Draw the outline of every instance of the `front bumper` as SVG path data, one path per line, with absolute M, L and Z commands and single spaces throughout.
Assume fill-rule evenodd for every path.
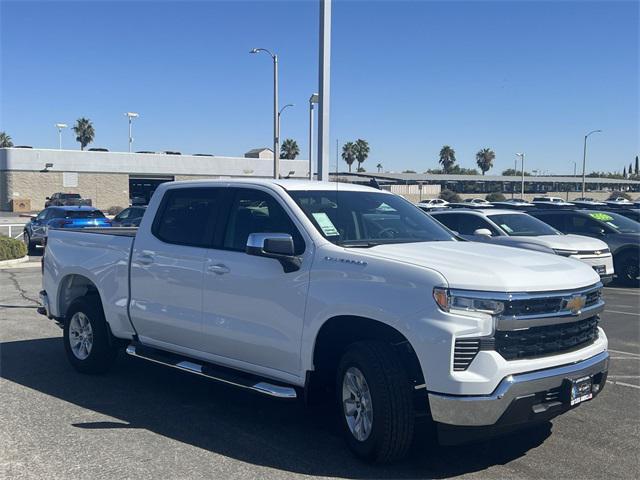
M 593 397 L 601 391 L 606 382 L 609 358 L 608 352 L 604 351 L 588 359 L 571 364 L 526 373 L 510 375 L 502 380 L 491 395 L 450 395 L 433 392 L 428 393 L 430 409 L 433 420 L 442 424 L 467 427 L 504 426 L 532 423 L 539 419 L 546 420 L 565 411 L 570 408 L 561 393 L 565 380 L 572 380 L 588 376 L 593 378 Z

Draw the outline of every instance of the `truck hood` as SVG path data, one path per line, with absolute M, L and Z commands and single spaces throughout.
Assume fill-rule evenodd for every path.
M 592 285 L 600 281 L 598 274 L 590 267 L 576 260 L 555 255 L 509 247 L 472 242 L 430 242 L 381 245 L 370 248 L 366 252 L 370 255 L 425 267 L 438 271 L 443 275 L 451 288 L 507 292 L 519 292 L 548 291 L 573 289 Z
M 553 249 L 587 251 L 603 250 L 608 248 L 606 243 L 597 239 L 584 236 L 569 234 L 571 235 L 556 235 L 524 236 L 499 237 L 500 239 L 509 239 L 509 243 L 505 240 L 505 244 L 510 243 L 526 243 L 540 245 Z

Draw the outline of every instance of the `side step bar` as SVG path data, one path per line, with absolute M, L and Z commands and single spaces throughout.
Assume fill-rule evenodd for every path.
M 294 387 L 278 384 L 269 383 L 259 378 L 223 367 L 215 366 L 209 363 L 199 361 L 178 355 L 137 344 L 129 344 L 126 349 L 126 353 L 132 356 L 201 376 L 217 381 L 257 392 L 268 396 L 286 399 L 297 399 L 297 393 Z

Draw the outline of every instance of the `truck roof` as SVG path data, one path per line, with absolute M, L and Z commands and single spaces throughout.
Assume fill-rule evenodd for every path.
M 277 185 L 289 191 L 326 190 L 337 191 L 362 191 L 390 193 L 385 191 L 366 186 L 349 183 L 326 182 L 306 180 L 288 179 L 261 179 L 251 178 L 243 179 L 235 178 L 233 179 L 214 179 L 190 180 L 171 182 L 173 184 L 187 185 L 192 184 L 201 186 L 206 185 L 232 184 L 257 185 L 268 186 Z
M 54 208 L 64 210 L 71 210 L 92 211 L 97 210 L 99 209 L 93 206 L 83 205 L 69 205 L 61 206 L 53 205 L 47 208 Z

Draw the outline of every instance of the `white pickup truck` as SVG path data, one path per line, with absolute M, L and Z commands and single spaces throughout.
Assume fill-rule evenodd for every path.
M 411 446 L 416 418 L 436 421 L 440 442 L 451 444 L 545 421 L 598 394 L 605 385 L 608 367 L 607 338 L 597 322 L 604 306 L 599 275 L 577 260 L 514 248 L 461 241 L 409 202 L 391 193 L 354 185 L 288 180 L 213 180 L 167 183 L 158 187 L 138 229 L 51 230 L 43 259 L 42 313 L 62 325 L 67 358 L 76 369 L 84 373 L 105 372 L 122 346 L 128 354 L 272 396 L 284 398 L 309 397 L 331 391 L 336 397 L 348 445 L 359 457 L 382 463 L 403 457 Z

